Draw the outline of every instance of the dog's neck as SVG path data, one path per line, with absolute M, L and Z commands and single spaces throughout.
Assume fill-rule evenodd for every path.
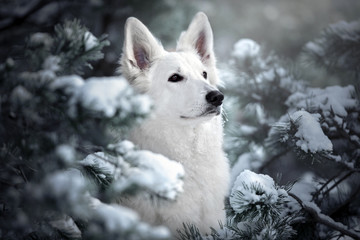
M 135 128 L 131 134 L 130 139 L 141 148 L 162 154 L 171 159 L 176 160 L 184 164 L 189 160 L 190 160 L 196 155 L 203 155 L 206 159 L 205 155 L 209 156 L 214 152 L 218 152 L 222 147 L 222 138 L 223 134 L 222 129 L 222 121 L 221 116 L 217 116 L 202 122 L 193 125 L 174 123 L 155 118 L 149 119 L 147 120 L 137 128 Z

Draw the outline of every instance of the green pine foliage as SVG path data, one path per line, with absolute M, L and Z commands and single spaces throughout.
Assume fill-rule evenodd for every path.
M 298 70 L 288 67 L 272 53 L 265 54 L 263 48 L 247 38 L 235 44 L 233 55 L 226 73 L 231 83 L 229 90 L 224 89 L 232 99 L 232 106 L 228 111 L 229 120 L 227 124 L 228 138 L 226 143 L 233 165 L 233 180 L 245 167 L 260 173 L 267 172 L 274 174 L 282 174 L 281 169 L 274 170 L 271 166 L 280 166 L 285 163 L 289 164 L 302 165 L 307 169 L 307 173 L 298 172 L 299 178 L 295 178 L 293 187 L 286 190 L 285 202 L 272 206 L 267 211 L 273 218 L 269 221 L 257 222 L 256 226 L 237 227 L 250 219 L 257 219 L 258 208 L 247 207 L 243 200 L 249 198 L 245 188 L 234 196 L 243 210 L 245 218 L 233 218 L 233 212 L 228 210 L 228 214 L 236 223 L 232 230 L 240 233 L 243 239 L 271 239 L 333 239 L 344 236 L 350 236 L 355 239 L 360 239 L 359 229 L 355 223 L 359 222 L 360 217 L 356 211 L 358 207 L 360 185 L 356 182 L 359 178 L 359 156 L 358 152 L 359 126 L 359 97 L 356 86 L 330 86 L 323 88 L 313 88 L 306 85 L 299 77 Z M 307 44 L 302 55 L 302 61 L 323 63 L 312 67 L 327 65 L 327 69 L 336 67 L 337 71 L 336 76 L 351 76 L 346 74 L 350 71 L 357 73 L 358 59 L 353 57 L 359 51 L 353 47 L 359 44 L 357 22 L 347 23 L 341 22 L 331 26 L 323 32 L 320 38 Z M 274 218 L 277 212 L 281 212 L 281 218 Z M 257 180 L 253 188 L 256 192 Z M 306 177 L 310 173 L 311 181 Z
M 317 39 L 308 43 L 304 49 L 304 60 L 310 63 L 314 63 L 325 68 L 332 73 L 336 74 L 338 72 L 347 72 L 355 75 L 357 80 L 359 78 L 360 68 L 359 55 L 360 57 L 360 50 L 359 46 L 360 42 L 360 20 L 350 22 L 342 21 L 331 25 L 325 29 Z
M 126 193 L 134 193 L 144 189 L 149 193 L 167 199 L 173 199 L 182 187 L 183 168 L 162 156 L 145 151 L 139 151 L 131 142 L 123 140 L 129 128 L 144 119 L 151 110 L 151 104 L 145 95 L 136 94 L 123 77 L 108 77 L 83 79 L 79 74 L 94 61 L 102 58 L 102 49 L 110 44 L 106 37 L 97 38 L 76 19 L 56 26 L 53 33 L 36 33 L 29 36 L 25 49 L 24 59 L 14 61 L 10 58 L 0 66 L 0 147 L 0 183 L 1 187 L 0 204 L 0 239 L 169 239 L 169 231 L 163 227 L 153 227 L 141 221 L 134 211 L 113 203 Z M 164 186 L 161 182 L 170 181 L 166 177 L 155 171 L 150 163 L 157 162 L 160 172 L 166 172 L 166 167 L 178 168 L 178 175 L 172 177 L 172 184 Z M 141 181 L 144 175 L 154 181 Z
M 182 239 L 325 239 L 360 239 L 359 214 L 360 193 L 359 174 L 360 104 L 358 85 L 340 86 L 311 87 L 300 77 L 302 68 L 295 64 L 291 66 L 250 39 L 242 39 L 235 44 L 231 60 L 222 70 L 223 79 L 227 79 L 226 88 L 222 89 L 227 95 L 228 103 L 225 107 L 227 119 L 226 126 L 226 148 L 232 164 L 232 186 L 226 203 L 227 223 L 218 231 L 214 231 L 208 236 L 200 236 L 195 226 L 185 226 L 182 232 Z M 348 77 L 350 82 L 358 78 L 359 26 L 358 21 L 349 23 L 342 22 L 329 26 L 319 38 L 307 44 L 301 56 L 302 64 L 309 64 L 322 82 L 323 66 L 327 70 L 327 74 L 340 82 L 344 77 Z M 261 173 L 266 173 L 272 176 L 283 175 L 293 183 L 281 186 L 270 177 Z M 296 177 L 290 175 L 280 167 L 285 163 Z

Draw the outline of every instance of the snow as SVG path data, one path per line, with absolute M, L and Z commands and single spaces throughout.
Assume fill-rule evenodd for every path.
M 109 118 L 114 117 L 119 109 L 119 118 L 125 118 L 130 114 L 136 113 L 137 114 L 146 114 L 150 112 L 151 108 L 151 101 L 147 96 L 135 94 L 132 88 L 130 87 L 125 78 L 119 76 L 117 77 L 96 77 L 90 78 L 77 88 L 75 90 L 72 98 L 70 104 L 69 114 L 74 117 L 77 115 L 77 104 L 79 104 L 86 109 L 102 113 L 104 116 Z
M 60 68 L 59 64 L 61 60 L 60 57 L 51 55 L 44 60 L 42 67 L 43 70 L 48 70 L 54 72 L 56 72 L 60 70 Z
M 351 109 L 355 107 L 358 101 L 353 97 L 355 92 L 355 88 L 350 85 L 345 87 L 337 86 L 333 86 L 327 87 L 323 89 L 317 88 L 309 88 L 306 94 L 297 92 L 290 96 L 286 101 L 286 105 L 295 109 L 299 109 L 303 108 L 306 109 L 310 107 L 318 108 L 322 110 L 324 116 L 329 116 L 332 110 L 337 115 L 343 117 L 347 116 L 347 109 Z
M 163 239 L 170 239 L 170 234 L 169 230 L 164 227 L 152 227 L 145 223 L 141 222 L 137 213 L 130 209 L 114 204 L 105 204 L 99 201 L 98 202 L 94 209 L 93 217 L 103 223 L 105 228 L 103 234 L 106 234 L 105 238 L 109 237 L 114 238 L 115 235 L 117 239 L 122 239 L 125 237 L 128 239 L 146 239 L 150 238 Z
M 53 43 L 53 39 L 52 38 L 48 33 L 43 33 L 39 32 L 31 35 L 30 38 L 29 42 L 34 45 L 39 45 L 43 44 L 46 47 L 51 47 Z
M 105 225 L 106 231 L 108 231 L 112 232 L 118 230 L 116 229 L 120 229 L 124 231 L 129 230 L 129 229 L 134 227 L 138 223 L 139 219 L 138 215 L 133 211 L 127 208 L 123 207 L 119 205 L 112 205 L 104 204 L 100 203 L 95 209 L 95 214 L 96 218 L 105 220 Z
M 51 70 L 45 69 L 46 70 L 41 70 L 36 73 L 35 73 L 37 78 L 38 77 L 39 77 L 41 82 L 44 83 L 48 83 L 52 81 L 56 78 L 56 76 L 55 72 Z
M 355 42 L 359 41 L 360 37 L 359 38 L 360 21 L 356 21 L 348 22 L 344 21 L 340 21 L 334 24 L 331 24 L 329 28 L 335 33 L 339 33 L 338 36 L 345 40 L 347 40 Z
M 88 183 L 79 170 L 72 168 L 65 171 L 60 171 L 49 174 L 45 179 L 42 187 L 36 186 L 36 189 L 31 189 L 34 193 L 33 195 L 38 197 L 41 199 L 45 198 L 51 201 L 57 200 L 56 204 L 60 205 L 64 209 L 69 213 L 73 213 L 79 216 L 83 216 L 87 214 L 86 210 L 85 212 L 87 199 L 86 193 L 88 188 Z
M 323 56 L 324 56 L 325 53 L 323 48 L 318 44 L 314 42 L 309 42 L 305 45 L 305 49 L 306 49 L 316 54 L 316 55 Z
M 11 93 L 10 98 L 12 103 L 17 103 L 22 104 L 30 100 L 33 96 L 26 88 L 20 85 L 19 85 L 13 89 Z
M 240 39 L 239 41 L 234 44 L 234 49 L 232 52 L 232 56 L 239 59 L 243 59 L 249 57 L 253 57 L 257 56 L 260 52 L 260 46 L 254 41 L 250 39 Z
M 230 204 L 234 210 L 236 212 L 241 214 L 244 210 L 247 205 L 252 205 L 261 202 L 267 205 L 275 204 L 278 201 L 279 195 L 283 195 L 287 196 L 286 190 L 280 189 L 276 189 L 274 180 L 270 176 L 262 174 L 257 174 L 253 172 L 248 170 L 244 170 L 237 178 L 231 191 L 231 194 L 229 198 Z M 243 194 L 243 198 L 239 199 L 236 193 L 239 192 Z M 258 191 L 254 188 L 261 189 Z
M 135 185 L 150 191 L 162 197 L 172 200 L 174 200 L 178 194 L 183 191 L 183 179 L 185 174 L 183 166 L 178 162 L 170 160 L 160 154 L 156 154 L 149 151 L 139 150 L 134 150 L 134 144 L 129 141 L 125 140 L 118 143 L 108 145 L 109 150 L 114 150 L 122 156 L 112 156 L 103 152 L 98 152 L 94 154 L 90 154 L 79 163 L 85 166 L 94 166 L 100 169 L 105 174 L 109 174 L 113 176 L 114 180 L 112 187 L 114 191 L 120 193 L 129 188 Z
M 101 172 L 106 173 L 104 174 L 112 175 L 114 179 L 117 179 L 118 177 L 121 173 L 121 169 L 116 167 L 117 161 L 120 159 L 113 158 L 112 160 L 110 155 L 103 152 L 95 152 L 97 153 L 90 154 L 84 159 L 78 162 L 82 165 L 85 166 L 92 166 L 97 168 L 101 170 Z
M 136 184 L 147 188 L 151 190 L 160 196 L 164 197 L 171 200 L 175 199 L 178 193 L 183 191 L 183 179 L 185 174 L 183 166 L 178 162 L 172 161 L 161 155 L 157 154 L 147 151 L 141 150 L 143 151 L 135 151 L 128 153 L 125 157 L 128 162 L 132 165 L 137 166 L 132 168 L 128 171 L 129 176 L 128 181 L 125 185 L 132 184 Z
M 68 164 L 72 163 L 75 159 L 75 149 L 71 146 L 66 144 L 62 144 L 58 146 L 57 146 L 55 151 L 57 156 L 64 162 Z
M 118 153 L 122 155 L 124 155 L 128 152 L 134 150 L 135 146 L 131 141 L 126 140 L 113 144 L 109 144 L 107 149 L 114 150 Z
M 257 128 L 253 126 L 247 125 L 241 125 L 239 131 L 240 131 L 242 135 L 250 135 L 254 134 L 257 130 Z
M 301 148 L 305 152 L 309 152 L 314 153 L 323 151 L 327 151 L 331 152 L 333 148 L 332 144 L 328 137 L 324 134 L 322 130 L 319 122 L 320 116 L 319 114 L 311 114 L 303 110 L 301 110 L 293 113 L 290 117 L 295 121 L 298 126 L 298 129 L 294 136 L 298 138 L 296 145 Z
M 52 90 L 62 89 L 68 94 L 74 94 L 78 87 L 79 89 L 84 83 L 84 81 L 80 76 L 76 75 L 69 75 L 65 76 L 62 76 L 57 78 L 52 82 L 50 83 L 49 88 Z
M 85 31 L 84 37 L 85 51 L 91 50 L 92 48 L 96 47 L 99 43 L 98 39 L 90 32 L 88 30 L 86 33 Z

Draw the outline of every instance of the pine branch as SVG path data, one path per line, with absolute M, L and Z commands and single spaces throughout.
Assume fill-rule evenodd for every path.
M 360 234 L 359 234 L 354 231 L 350 229 L 346 228 L 346 226 L 341 223 L 335 221 L 328 216 L 323 214 L 317 209 L 302 201 L 299 197 L 294 194 L 289 192 L 288 194 L 298 202 L 302 208 L 312 216 L 315 221 L 326 226 L 336 230 L 340 232 L 345 235 L 349 236 L 357 240 L 360 240 Z
M 204 239 L 201 235 L 199 230 L 195 225 L 187 223 L 188 224 L 183 223 L 183 229 L 177 229 L 177 231 L 179 235 L 178 240 L 204 240 Z

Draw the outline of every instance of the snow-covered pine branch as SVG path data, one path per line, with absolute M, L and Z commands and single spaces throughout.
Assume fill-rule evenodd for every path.
M 180 163 L 172 161 L 161 155 L 153 153 L 149 151 L 141 150 L 135 150 L 134 145 L 128 141 L 122 141 L 108 146 L 109 150 L 115 151 L 116 155 L 112 155 L 101 152 L 97 152 L 89 155 L 78 163 L 91 175 L 93 179 L 105 185 L 108 189 L 107 193 L 111 195 L 111 198 L 119 198 L 123 194 L 129 191 L 133 192 L 133 188 L 142 189 L 157 196 L 171 200 L 175 200 L 178 194 L 183 191 L 183 185 L 184 169 Z
M 302 201 L 299 197 L 292 193 L 288 194 L 297 201 L 305 211 L 309 213 L 313 218 L 316 221 L 340 232 L 355 239 L 360 239 L 360 234 L 348 228 L 348 227 L 341 223 L 335 221 L 331 218 L 328 216 L 323 214 L 319 208 L 319 207 L 314 204 L 314 203 Z
M 96 77 L 85 79 L 79 75 L 85 66 L 90 66 L 90 62 L 102 57 L 101 49 L 109 43 L 103 38 L 97 38 L 77 21 L 72 21 L 56 27 L 54 34 L 44 33 L 35 33 L 29 36 L 26 53 L 27 63 L 19 64 L 9 58 L 7 62 L 0 65 L 1 84 L 0 139 L 0 158 L 7 161 L 0 161 L 2 194 L 1 195 L 1 237 L 9 239 L 37 238 L 66 239 L 72 238 L 101 239 L 170 239 L 170 232 L 163 227 L 151 226 L 141 220 L 135 211 L 111 203 L 116 202 L 129 188 L 134 193 L 145 190 L 163 198 L 173 200 L 182 189 L 184 171 L 181 165 L 162 156 L 145 151 L 136 150 L 130 142 L 120 141 L 131 126 L 144 119 L 151 112 L 151 103 L 146 96 L 135 92 L 123 77 Z
M 234 183 L 238 175 L 245 169 L 273 174 L 284 173 L 286 180 L 291 179 L 295 182 L 291 192 L 305 200 L 317 205 L 326 218 L 341 222 L 347 228 L 358 232 L 359 218 L 358 212 L 360 193 L 359 179 L 360 153 L 359 117 L 360 107 L 358 86 L 329 86 L 320 88 L 308 87 L 295 72 L 303 70 L 301 66 L 282 61 L 273 53 L 266 52 L 263 47 L 248 39 L 243 39 L 235 44 L 231 60 L 223 69 L 222 74 L 229 82 L 224 90 L 227 94 L 228 102 L 225 106 L 228 120 L 226 124 L 227 137 L 225 146 L 233 165 L 231 179 Z M 353 58 L 359 52 L 353 48 L 358 45 L 359 25 L 357 21 L 350 23 L 342 22 L 330 26 L 320 37 L 305 46 L 304 59 L 314 73 L 308 84 L 317 81 L 321 82 L 323 76 L 329 76 L 341 83 L 351 82 L 353 77 L 342 72 L 358 73 L 357 60 Z M 295 239 L 317 238 L 322 239 L 334 239 L 345 236 L 331 225 L 313 224 L 313 218 L 303 210 L 297 201 L 287 197 L 288 202 L 284 203 L 283 214 L 291 220 L 288 225 L 296 232 Z M 277 225 L 268 221 L 256 227 L 241 225 L 232 229 L 235 233 L 242 230 L 242 236 L 251 239 L 256 235 L 263 239 L 270 235 L 257 235 L 266 228 L 266 224 Z M 312 52 L 318 55 L 318 59 L 327 69 L 318 69 L 316 64 L 312 64 L 315 56 L 308 57 Z M 240 224 L 229 211 L 228 214 L 235 224 Z M 244 208 L 248 204 L 241 200 L 238 204 Z M 306 80 L 307 74 L 301 75 Z M 284 172 L 284 165 L 289 168 Z M 240 194 L 240 199 L 247 197 Z M 341 73 L 334 75 L 334 71 Z

